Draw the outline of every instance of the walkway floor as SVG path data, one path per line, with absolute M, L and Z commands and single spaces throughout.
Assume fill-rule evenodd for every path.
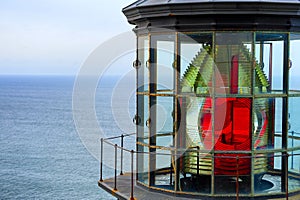
M 123 200 L 130 200 L 131 182 L 131 174 L 129 173 L 125 173 L 127 174 L 117 176 L 117 190 L 114 190 L 114 178 L 112 178 L 106 179 L 102 181 L 98 181 L 98 185 L 103 189 L 114 196 L 118 199 Z M 215 198 L 202 198 L 198 196 L 196 196 L 193 198 L 181 196 L 169 193 L 167 195 L 160 192 L 154 192 L 143 187 L 142 186 L 134 185 L 134 200 L 179 200 L 198 199 L 202 200 L 206 199 L 210 199 L 211 200 Z M 287 199 L 292 200 L 298 200 L 300 199 L 300 195 L 295 195 L 297 196 L 290 197 Z M 276 198 L 276 200 L 284 200 L 287 198 Z M 224 198 L 227 199 L 236 199 L 236 197 L 232 198 Z M 250 199 L 248 198 L 241 198 L 241 197 L 238 199 Z M 259 198 L 254 198 L 257 199 L 261 199 Z M 267 199 L 265 198 L 260 198 L 263 199 Z M 216 198 L 214 199 L 218 199 L 220 198 Z

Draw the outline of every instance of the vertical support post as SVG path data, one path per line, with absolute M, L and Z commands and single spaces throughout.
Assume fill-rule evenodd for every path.
M 285 95 L 286 93 L 286 97 L 283 98 L 282 109 L 282 149 L 285 149 L 282 153 L 282 172 L 281 176 L 282 186 L 282 192 L 286 192 L 288 196 L 288 143 L 288 118 L 289 112 L 288 114 L 289 108 L 289 47 L 290 49 L 289 43 L 290 39 L 289 34 L 286 34 L 284 40 L 284 50 L 283 71 L 283 91 Z
M 212 90 L 210 94 L 210 96 L 212 103 L 212 112 L 211 110 L 212 118 L 211 122 L 212 126 L 212 144 L 215 144 L 215 113 L 216 105 L 215 107 L 216 93 L 216 83 L 217 79 L 216 74 L 218 74 L 217 69 L 218 71 L 217 64 L 217 51 L 218 43 L 216 39 L 217 38 L 216 33 L 215 31 L 212 36 L 212 45 L 213 59 L 214 61 L 212 65 L 213 70 L 212 71 Z M 211 186 L 211 195 L 214 195 L 215 193 L 215 151 L 215 147 L 213 146 L 211 150 L 212 166 Z
M 120 171 L 120 175 L 123 175 L 123 154 L 124 140 L 124 136 L 122 133 L 121 138 L 121 156 Z
M 171 155 L 171 161 L 173 158 L 174 167 L 173 165 L 174 173 L 174 191 L 176 192 L 180 190 L 180 170 L 182 157 L 181 156 L 182 152 L 181 151 L 181 146 L 184 141 L 180 142 L 183 137 L 184 139 L 185 133 L 185 125 L 183 122 L 185 118 L 182 114 L 184 113 L 183 105 L 180 109 L 180 106 L 178 94 L 180 94 L 180 86 L 181 54 L 181 44 L 180 35 L 176 31 L 175 37 L 175 41 L 174 50 L 175 54 L 174 56 L 175 64 L 173 69 L 174 71 L 174 87 L 175 91 L 174 104 L 173 103 L 175 112 L 173 120 L 174 128 L 173 147 L 175 147 L 175 151 L 172 151 L 173 155 Z M 173 180 L 172 179 L 172 175 L 171 173 L 170 175 L 170 184 Z M 182 104 L 184 104 L 184 98 L 182 98 Z M 171 172 L 172 174 L 172 161 L 171 163 Z M 183 109 L 181 112 L 179 110 Z
M 116 192 L 117 188 L 117 148 L 118 150 L 117 146 L 118 147 L 116 143 L 115 146 L 115 163 L 114 168 L 115 168 L 114 183 L 114 189 Z
M 273 73 L 273 45 L 274 44 L 270 43 L 270 50 L 269 55 L 270 53 L 269 62 L 269 77 L 270 89 L 272 89 Z
M 251 93 L 252 105 L 251 112 L 252 118 L 251 129 L 251 133 L 254 133 L 254 129 L 255 130 L 253 122 L 255 121 L 254 113 L 255 103 L 255 91 L 256 70 L 255 72 L 256 64 L 256 58 L 255 56 L 257 52 L 256 51 L 256 32 L 252 33 L 252 41 L 251 48 L 252 52 L 251 59 L 252 68 L 251 73 Z M 254 195 L 255 192 L 254 176 L 253 170 L 255 165 L 254 162 L 255 158 L 254 151 L 254 134 L 251 134 L 251 164 L 250 189 L 251 187 L 250 192 L 251 196 Z M 261 59 L 260 62 L 261 64 Z M 271 130 L 273 129 L 268 129 Z
M 135 151 L 131 150 L 131 189 L 130 200 L 134 200 L 134 194 L 133 196 L 134 190 L 134 168 L 133 170 L 134 166 L 134 162 L 133 155 L 134 157 L 134 152 Z
M 103 179 L 103 138 L 101 138 L 100 147 L 100 180 L 102 183 Z
M 156 128 L 157 114 L 157 95 L 156 97 L 157 89 L 157 41 L 160 39 L 159 36 L 151 36 L 150 41 L 150 82 L 150 86 L 149 90 L 150 94 L 154 94 L 149 96 L 149 112 L 150 118 L 148 122 L 149 131 L 149 143 L 151 147 L 150 146 L 149 153 L 149 171 L 148 175 L 149 181 L 149 186 L 154 186 L 155 184 L 156 168 L 156 138 L 157 132 Z

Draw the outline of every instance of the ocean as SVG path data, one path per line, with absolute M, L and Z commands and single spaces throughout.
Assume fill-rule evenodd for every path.
M 73 84 L 76 77 L 52 76 L 0 76 L 0 199 L 110 199 L 114 199 L 111 195 L 100 189 L 97 184 L 99 177 L 99 161 L 91 155 L 82 143 L 76 131 L 73 119 L 72 110 L 72 100 Z M 105 105 L 107 102 L 103 100 L 111 95 L 111 90 L 108 86 L 101 89 L 100 101 L 97 102 L 97 106 L 107 110 L 100 110 L 105 113 L 106 121 L 110 121 L 112 117 L 109 106 Z M 109 129 L 109 124 L 104 122 L 103 126 Z M 120 132 L 114 132 L 113 134 L 120 134 Z M 112 172 L 108 171 L 108 175 Z
M 61 76 L 0 76 L 0 199 L 102 199 L 109 200 L 113 197 L 98 187 L 97 182 L 99 178 L 99 161 L 93 156 L 80 139 L 73 120 L 72 99 L 73 86 L 75 77 Z M 134 129 L 132 121 L 135 111 L 135 102 L 134 93 L 130 94 L 127 101 L 118 98 L 124 94 L 128 95 L 128 91 L 120 89 L 114 92 L 117 94 L 113 102 L 108 101 L 113 94 L 116 79 L 109 78 L 104 79 L 101 89 L 97 89 L 95 107 L 100 126 L 108 137 L 119 135 L 125 131 L 129 132 Z M 298 112 L 300 103 L 299 99 L 293 99 L 291 106 L 291 125 L 293 130 L 299 133 L 300 129 Z M 106 178 L 113 177 L 113 168 L 108 166 L 104 171 Z M 128 108 L 125 112 L 117 113 L 123 108 Z M 120 124 L 113 124 L 116 120 Z M 112 110 L 112 106 L 117 107 Z

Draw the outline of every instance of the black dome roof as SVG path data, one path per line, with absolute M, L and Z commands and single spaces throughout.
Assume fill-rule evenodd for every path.
M 300 30 L 300 0 L 224 0 L 139 0 L 123 9 L 123 12 L 126 16 L 129 23 L 137 25 L 137 29 L 149 28 L 150 27 L 172 28 L 186 30 L 193 28 L 198 30 L 201 29 L 217 29 L 221 27 L 228 29 L 233 27 L 240 28 L 255 29 L 257 28 L 262 29 L 291 30 L 293 29 Z
M 230 0 L 232 1 L 228 0 L 139 0 L 137 1 L 125 8 L 125 9 L 129 9 L 133 7 L 134 7 L 153 6 L 169 4 L 182 4 L 201 3 L 222 3 L 227 2 L 232 3 L 245 2 L 249 2 L 254 3 L 252 2 L 259 3 L 263 2 L 268 3 L 292 3 L 290 4 L 296 3 L 300 3 L 300 1 L 298 0 Z

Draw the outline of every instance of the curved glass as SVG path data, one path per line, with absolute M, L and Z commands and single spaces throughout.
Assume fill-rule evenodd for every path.
M 300 185 L 299 186 L 300 172 L 300 126 L 299 122 L 300 118 L 299 116 L 300 94 L 300 84 L 299 80 L 300 76 L 299 70 L 300 62 L 300 57 L 298 56 L 300 41 L 300 33 L 294 33 L 290 35 L 290 48 L 289 71 L 289 96 L 291 96 L 288 101 L 288 139 L 287 143 L 288 147 L 291 151 L 289 151 L 288 166 L 288 191 L 299 191 Z
M 154 91 L 157 93 L 168 93 L 172 94 L 174 91 L 174 68 L 173 68 L 175 61 L 175 34 L 171 33 L 167 35 L 163 35 L 157 34 L 151 35 L 151 53 L 150 57 L 151 65 L 151 75 L 152 79 L 150 80 L 151 84 L 157 85 Z
M 284 73 L 284 65 L 285 67 L 284 52 L 286 51 L 285 42 L 287 39 L 287 34 L 279 33 L 257 32 L 255 39 L 255 67 L 256 71 L 255 76 L 255 93 L 266 93 L 277 94 L 284 93 L 284 87 L 283 89 L 284 79 L 283 81 Z
M 138 39 L 137 59 L 134 64 L 134 65 L 137 69 L 137 84 L 138 92 L 144 92 L 149 91 L 149 69 L 148 71 L 149 63 L 149 50 L 150 52 L 149 45 L 149 36 L 147 35 L 145 36 L 140 36 Z
M 252 80 L 253 52 L 252 54 L 253 32 L 217 32 L 215 38 L 215 44 L 214 48 L 215 56 L 215 92 L 218 94 L 250 94 L 251 90 Z
M 179 34 L 179 50 L 178 54 L 180 57 L 180 89 L 182 93 L 208 94 L 210 93 L 212 85 L 213 66 L 214 60 L 213 62 L 212 39 L 212 33 L 189 33 L 187 34 Z
M 289 68 L 289 94 L 294 95 L 300 96 L 300 87 L 299 83 L 300 73 L 300 60 L 299 55 L 300 37 L 300 33 L 292 33 L 294 34 L 290 34 L 290 49 Z
M 149 129 L 146 125 L 149 118 L 149 97 L 144 94 L 149 92 L 149 72 L 148 68 L 149 56 L 149 36 L 139 36 L 138 40 L 137 59 L 134 64 L 137 70 L 137 106 L 136 104 L 137 109 L 137 113 L 134 119 L 136 125 L 137 133 L 137 151 L 142 152 L 146 152 L 146 154 L 138 154 L 137 157 L 138 173 L 137 177 L 139 181 L 143 182 L 148 184 L 148 177 L 147 177 L 149 169 L 149 157 L 147 154 L 149 151 Z

